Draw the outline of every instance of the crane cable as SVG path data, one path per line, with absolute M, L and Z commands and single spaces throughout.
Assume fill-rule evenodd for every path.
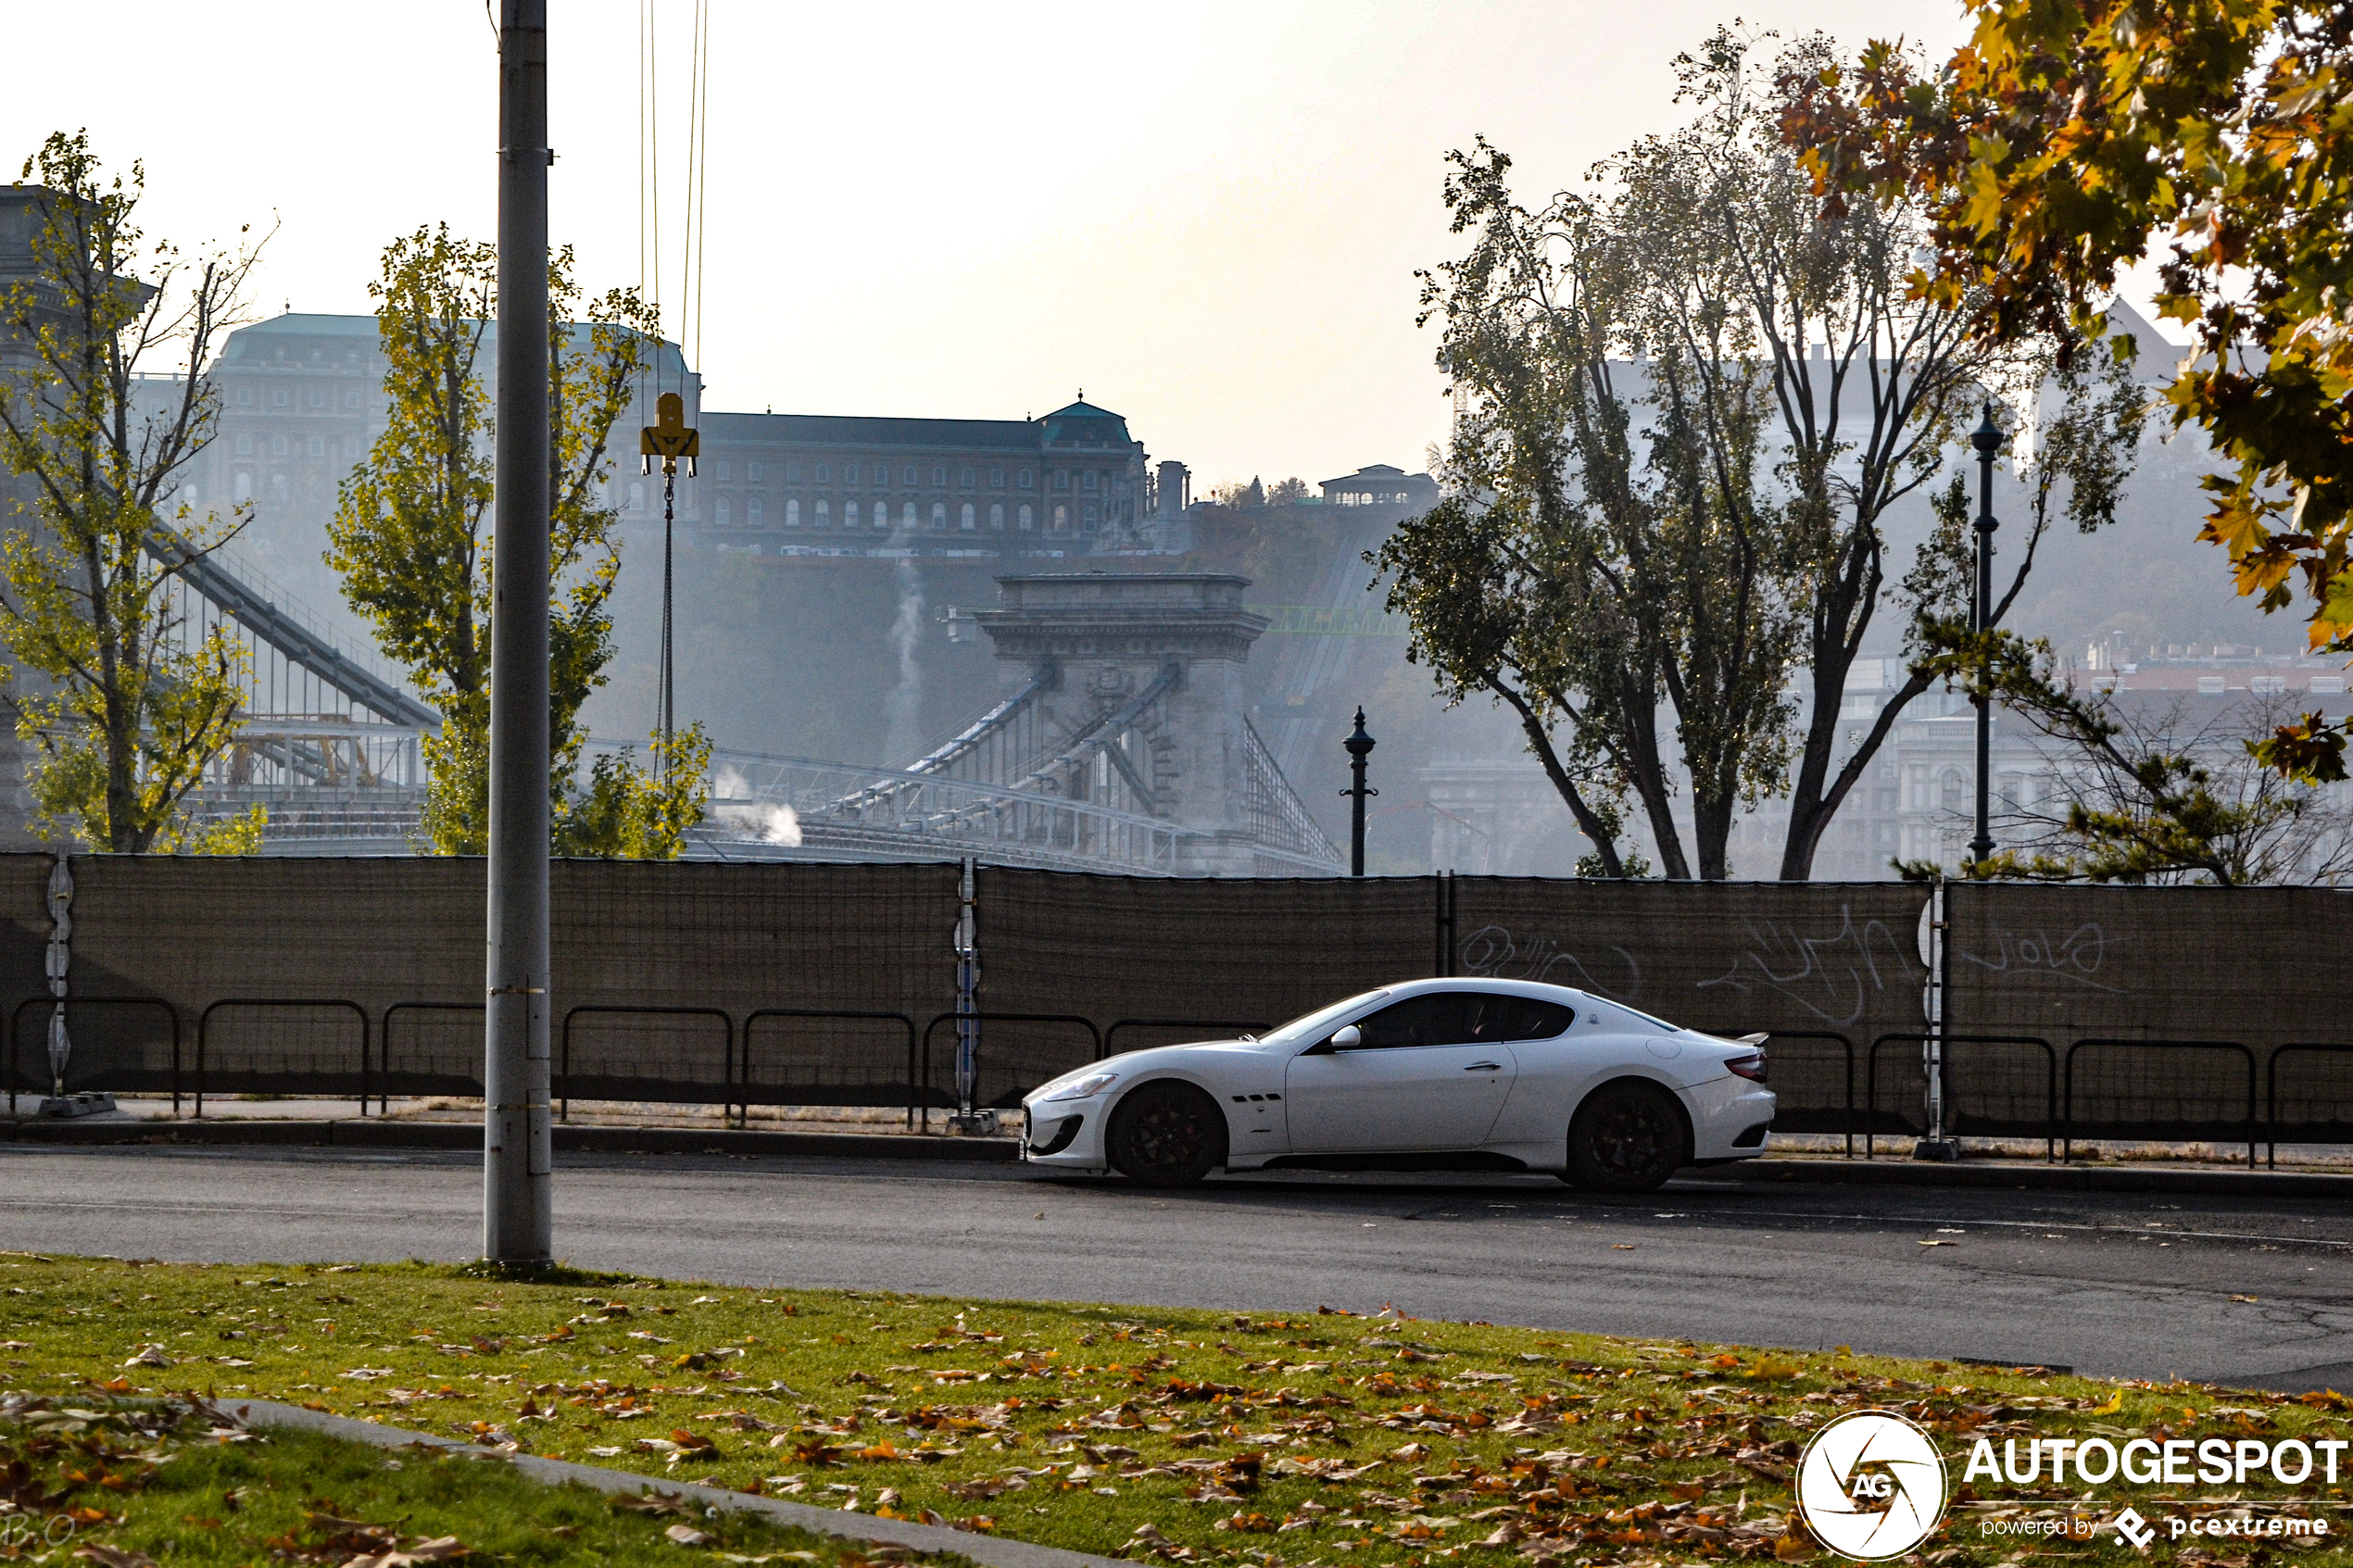
M 686 191 L 679 280 L 681 372 L 677 390 L 683 400 L 690 367 L 700 359 L 707 194 L 710 19 L 708 0 L 696 0 L 691 44 Z M 655 0 L 639 0 L 639 169 L 641 289 L 661 320 L 658 57 Z M 666 780 L 675 727 L 673 494 L 671 481 L 665 478 L 662 580 L 656 725 L 662 749 L 657 773 Z M 663 345 L 657 345 L 654 390 L 663 392 Z M 694 359 L 686 358 L 690 344 Z

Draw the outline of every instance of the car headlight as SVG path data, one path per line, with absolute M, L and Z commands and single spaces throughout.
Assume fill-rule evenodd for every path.
M 1081 1099 L 1092 1097 L 1117 1081 L 1117 1073 L 1096 1073 L 1057 1086 L 1051 1086 L 1039 1097 L 1040 1102 L 1047 1102 Z

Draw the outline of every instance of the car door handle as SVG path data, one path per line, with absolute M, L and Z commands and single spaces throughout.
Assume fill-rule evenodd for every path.
M 1482 1061 L 1467 1065 L 1464 1070 L 1467 1072 L 1498 1072 L 1502 1070 L 1500 1063 L 1489 1061 Z

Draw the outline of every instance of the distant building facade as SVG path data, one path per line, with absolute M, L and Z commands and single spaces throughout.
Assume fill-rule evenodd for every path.
M 1440 487 L 1427 472 L 1409 474 L 1391 465 L 1375 464 L 1359 469 L 1354 474 L 1320 482 L 1325 504 L 1339 507 L 1379 507 L 1402 508 L 1406 515 L 1416 515 L 1435 505 L 1441 497 Z
M 1063 554 L 1164 548 L 1164 517 L 1147 505 L 1152 488 L 1144 445 L 1131 436 L 1122 416 L 1080 400 L 1036 420 L 1009 420 L 716 413 L 702 417 L 699 533 L 712 543 L 779 555 L 898 553 Z

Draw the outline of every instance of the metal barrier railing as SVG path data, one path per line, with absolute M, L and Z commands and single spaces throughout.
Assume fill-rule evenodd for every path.
M 404 1012 L 472 1012 L 479 1015 L 485 1011 L 484 1002 L 433 1002 L 401 1001 L 385 1007 L 378 1031 L 379 1092 L 379 1111 L 388 1112 L 388 1097 L 394 1074 L 392 1051 L 394 1019 Z M 458 1082 L 455 1087 L 445 1086 L 422 1092 L 479 1097 L 484 1091 L 478 1074 Z
M 1112 1047 L 1121 1030 L 1154 1028 L 1250 1032 L 1254 1033 L 1269 1026 L 1264 1020 L 1238 1021 L 1187 1019 L 1128 1018 L 1116 1021 L 1102 1030 L 1101 1056 L 1119 1054 Z M 1226 1037 L 1213 1035 L 1198 1038 Z
M 64 999 L 70 1035 L 73 1010 L 93 1007 L 121 1007 L 159 1009 L 170 1023 L 170 1080 L 175 1118 L 180 1112 L 182 1098 L 182 1023 L 178 1010 L 158 997 L 69 997 Z M 7 1100 L 9 1116 L 17 1115 L 22 1020 L 31 1009 L 55 1010 L 60 999 L 44 995 L 26 998 L 13 1010 L 10 1021 Z
M 1983 1046 L 2030 1046 L 2039 1048 L 2045 1058 L 2045 1109 L 2042 1135 L 2046 1142 L 2046 1160 L 2057 1162 L 2057 1147 L 2062 1128 L 2058 1087 L 2059 1072 L 2057 1052 L 2048 1040 L 2035 1036 L 1947 1035 L 1941 1037 L 1944 1047 Z M 1931 1037 L 1924 1033 L 1889 1033 L 1873 1040 L 1867 1058 L 1866 1159 L 1875 1156 L 1874 1136 L 1879 1110 L 1877 1095 L 1878 1069 L 1881 1047 L 1893 1042 L 1925 1046 Z M 1955 1078 L 1966 1085 L 1969 1074 L 1956 1072 L 1956 1060 L 1949 1054 L 1944 1058 L 1947 1128 L 1958 1132 L 1955 1105 Z
M 732 1114 L 736 1056 L 736 1029 L 732 1017 L 724 1009 L 688 1006 L 635 1006 L 613 1004 L 587 1004 L 572 1008 L 565 1013 L 561 1026 L 557 1081 L 550 1086 L 560 1104 L 560 1119 L 568 1120 L 574 1076 L 572 1066 L 573 1023 L 578 1018 L 588 1015 L 652 1017 L 657 1016 L 704 1017 L 718 1019 L 723 1028 L 723 1073 L 719 1086 L 724 1112 Z M 676 1086 L 688 1089 L 706 1089 L 714 1085 L 688 1081 Z M 620 1098 L 623 1096 L 582 1096 L 582 1098 Z
M 1104 1035 L 1090 1020 L 1080 1015 L 982 1011 L 970 1013 L 944 1012 L 932 1019 L 922 1031 L 920 1073 L 915 1091 L 921 1127 L 927 1132 L 929 1110 L 933 1109 L 930 1098 L 931 1070 L 931 1043 L 936 1033 L 943 1025 L 968 1019 L 979 1024 L 1018 1022 L 1073 1025 L 1086 1030 L 1092 1045 L 1088 1060 L 1101 1060 L 1104 1055 Z
M 2251 1170 L 2255 1161 L 2259 1130 L 2257 1084 L 2258 1071 L 2253 1049 L 2235 1041 L 2086 1037 L 2074 1040 L 2065 1056 L 2064 1158 L 2071 1160 L 2071 1148 L 2079 1125 L 2075 1109 L 2076 1059 L 2087 1049 L 2095 1051 L 2120 1048 L 2166 1052 L 2210 1051 L 2234 1054 L 2245 1061 L 2246 1076 L 2244 1129 Z M 2150 1123 L 2110 1122 L 2110 1128 L 2156 1125 Z M 2160 1139 L 2177 1136 L 2175 1131 L 2144 1135 Z
M 741 1073 L 738 1080 L 744 1120 L 748 1121 L 750 1090 L 753 1025 L 763 1018 L 887 1022 L 899 1023 L 905 1032 L 906 1053 L 907 1123 L 913 1127 L 923 1085 L 918 1074 L 917 1028 L 911 1018 L 901 1012 L 885 1011 L 761 1008 L 747 1015 L 742 1024 Z M 839 1103 L 802 1098 L 788 1102 L 779 1101 L 763 1103 Z
M 199 1015 L 195 1058 L 195 1115 L 201 1120 L 208 1082 L 208 1045 L 213 1015 L 224 1008 L 248 1008 L 265 1010 L 321 1009 L 348 1010 L 359 1019 L 360 1033 L 359 1058 L 359 1102 L 364 1117 L 370 1094 L 369 1051 L 370 1027 L 367 1012 L 359 1003 L 346 998 L 255 997 L 230 997 L 210 1002 Z
M 2266 1065 L 2266 1102 L 2265 1133 L 2267 1168 L 2275 1168 L 2279 1128 L 2279 1082 L 2282 1059 L 2292 1055 L 2339 1056 L 2353 1058 L 2353 1043 L 2290 1042 L 2275 1047 Z M 2347 1130 L 2332 1125 L 2336 1135 L 2326 1137 L 2285 1140 L 2292 1142 L 2330 1142 L 2353 1141 L 2353 1137 L 2345 1136 Z

